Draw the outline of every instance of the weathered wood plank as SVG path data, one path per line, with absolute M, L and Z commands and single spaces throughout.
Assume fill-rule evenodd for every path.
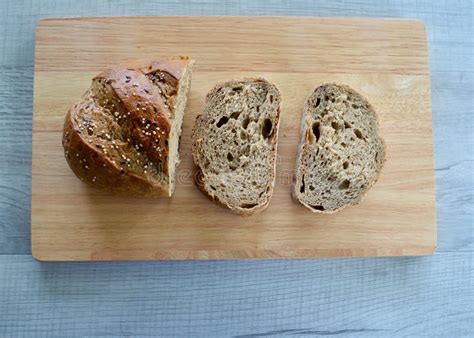
M 82 336 L 107 335 L 187 337 L 191 336 L 286 335 L 391 336 L 469 336 L 474 330 L 473 302 L 474 253 L 440 253 L 425 258 L 264 261 L 236 261 L 93 263 L 39 263 L 26 256 L 0 256 L 0 336 Z

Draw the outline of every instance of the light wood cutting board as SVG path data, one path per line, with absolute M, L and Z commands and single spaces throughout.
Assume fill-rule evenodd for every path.
M 432 122 L 426 32 L 422 22 L 404 20 L 279 17 L 129 17 L 112 18 L 47 19 L 40 22 L 37 29 L 34 104 L 32 182 L 32 249 L 34 257 L 43 260 L 217 259 L 295 257 L 414 255 L 431 254 L 436 246 L 435 192 L 432 148 Z M 75 177 L 65 161 L 61 144 L 62 123 L 67 110 L 89 86 L 92 77 L 106 67 L 127 59 L 153 57 L 162 55 L 189 55 L 196 59 L 189 102 L 184 121 L 177 189 L 172 199 L 152 199 L 112 196 L 88 187 Z M 272 202 L 264 212 L 250 217 L 239 217 L 212 203 L 193 186 L 190 134 L 195 117 L 202 109 L 205 95 L 216 82 L 245 76 L 262 76 L 275 83 L 281 90 L 283 101 L 278 153 L 277 181 Z M 381 132 L 387 143 L 387 161 L 379 180 L 361 204 L 332 215 L 313 214 L 291 200 L 290 186 L 299 134 L 299 126 L 304 100 L 315 87 L 328 81 L 348 84 L 368 98 L 379 114 Z

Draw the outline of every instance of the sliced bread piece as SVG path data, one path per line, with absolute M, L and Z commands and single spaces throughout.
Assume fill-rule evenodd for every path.
M 197 168 L 196 183 L 199 189 L 215 202 L 228 208 L 235 213 L 246 215 L 263 210 L 269 203 L 273 192 L 276 164 L 277 141 L 279 124 L 281 96 L 277 87 L 264 79 L 251 79 L 235 80 L 220 84 L 215 87 L 207 94 L 205 107 L 203 113 L 197 117 L 193 131 L 193 155 L 195 164 Z
M 73 172 L 83 181 L 95 187 L 116 192 L 124 192 L 135 195 L 162 195 L 171 196 L 175 188 L 175 171 L 179 161 L 178 147 L 187 95 L 190 85 L 192 60 L 187 57 L 173 57 L 151 60 L 138 60 L 116 66 L 96 76 L 92 81 L 91 86 L 79 101 L 68 112 L 65 119 L 63 135 L 63 145 L 66 159 Z
M 293 197 L 311 211 L 322 213 L 334 213 L 348 206 L 359 203 L 362 197 L 376 181 L 385 160 L 385 147 L 383 139 L 378 135 L 378 125 L 376 113 L 368 101 L 348 86 L 332 84 L 325 84 L 315 89 L 306 102 L 301 123 L 301 139 L 298 150 L 293 191 Z

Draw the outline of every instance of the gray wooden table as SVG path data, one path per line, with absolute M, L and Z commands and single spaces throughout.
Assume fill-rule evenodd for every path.
M 270 336 L 274 335 L 401 336 L 447 336 L 454 337 L 474 335 L 474 183 L 473 152 L 474 141 L 473 80 L 474 71 L 473 6 L 472 1 L 319 1 L 229 1 L 224 4 L 213 1 L 101 1 L 85 0 L 15 1 L 0 2 L 0 337 L 19 336 L 150 336 Z M 429 37 L 437 190 L 438 251 L 433 257 L 405 258 L 176 262 L 38 263 L 30 255 L 31 133 L 35 27 L 38 18 L 86 15 L 293 15 L 393 17 L 416 18 L 425 22 Z

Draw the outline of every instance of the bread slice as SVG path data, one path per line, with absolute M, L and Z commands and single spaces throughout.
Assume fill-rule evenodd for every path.
M 125 192 L 138 195 L 162 195 L 171 196 L 175 188 L 175 177 L 176 167 L 179 161 L 178 148 L 184 111 L 190 84 L 192 60 L 186 56 L 151 60 L 139 60 L 116 66 L 96 76 L 91 85 L 79 102 L 70 109 L 65 119 L 63 135 L 63 145 L 67 162 L 75 174 L 82 180 L 95 187 L 117 192 Z
M 248 215 L 262 210 L 269 204 L 273 191 L 274 185 L 281 96 L 276 86 L 262 78 L 235 80 L 219 84 L 207 94 L 205 107 L 203 113 L 197 117 L 193 131 L 193 155 L 195 164 L 197 168 L 196 183 L 198 188 L 215 202 L 229 208 L 232 212 L 243 215 Z
M 297 155 L 296 170 L 294 178 L 293 197 L 311 211 L 322 213 L 334 213 L 348 206 L 359 203 L 362 197 L 376 181 L 385 160 L 385 148 L 383 139 L 378 135 L 378 125 L 376 113 L 370 104 L 359 94 L 347 86 L 332 84 L 324 84 L 314 90 L 306 102 L 301 123 L 301 139 Z

